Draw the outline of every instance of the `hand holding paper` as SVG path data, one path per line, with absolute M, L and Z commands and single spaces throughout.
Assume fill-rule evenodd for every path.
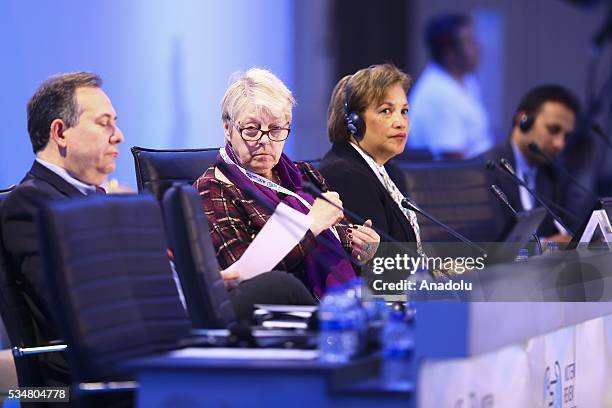
M 273 214 L 241 257 L 233 264 L 221 272 L 225 282 L 235 281 L 238 274 L 238 281 L 250 279 L 262 273 L 272 270 L 301 240 L 314 221 L 312 217 L 291 208 L 284 203 L 280 203 Z M 232 278 L 226 280 L 225 275 Z

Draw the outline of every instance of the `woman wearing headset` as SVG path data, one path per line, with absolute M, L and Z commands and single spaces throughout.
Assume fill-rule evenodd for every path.
M 389 165 L 389 160 L 404 151 L 409 131 L 407 92 L 410 85 L 409 76 L 391 64 L 369 66 L 341 79 L 333 90 L 328 110 L 328 135 L 333 145 L 322 161 L 320 170 L 332 189 L 340 194 L 345 208 L 352 210 L 362 217 L 372 220 L 373 224 L 399 242 L 416 242 L 420 247 L 419 228 L 415 213 L 401 206 L 403 196 L 397 186 L 401 182 Z

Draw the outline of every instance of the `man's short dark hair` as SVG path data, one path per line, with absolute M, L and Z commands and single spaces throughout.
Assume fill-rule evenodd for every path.
M 580 103 L 573 93 L 560 85 L 552 84 L 546 84 L 531 89 L 521 100 L 516 110 L 516 114 L 520 112 L 524 112 L 527 114 L 535 117 L 544 103 L 549 102 L 556 102 L 563 105 L 573 112 L 575 116 L 579 116 L 580 107 Z M 512 127 L 514 127 L 516 119 L 516 115 L 515 116 L 512 123 Z
M 460 28 L 471 23 L 470 18 L 466 15 L 454 13 L 448 13 L 435 16 L 428 21 L 425 32 L 425 39 L 428 50 L 432 59 L 439 64 L 443 64 L 443 57 L 446 50 L 457 47 L 458 39 L 458 32 Z
M 50 124 L 56 119 L 61 119 L 69 129 L 79 123 L 80 110 L 76 98 L 76 89 L 82 87 L 100 88 L 103 82 L 98 75 L 86 72 L 76 72 L 56 75 L 45 80 L 29 101 L 27 107 L 27 117 L 28 131 L 34 153 L 44 149 L 49 140 Z

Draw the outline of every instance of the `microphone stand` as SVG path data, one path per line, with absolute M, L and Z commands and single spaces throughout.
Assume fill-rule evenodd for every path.
M 509 177 L 516 183 L 525 188 L 546 210 L 553 218 L 556 221 L 567 231 L 573 234 L 573 231 L 566 226 L 557 214 L 553 212 L 543 199 L 534 191 L 522 180 L 515 174 L 514 170 L 510 164 L 507 160 L 502 158 L 500 161 L 501 165 L 490 160 L 487 164 L 489 168 L 491 164 L 496 170 L 497 170 Z

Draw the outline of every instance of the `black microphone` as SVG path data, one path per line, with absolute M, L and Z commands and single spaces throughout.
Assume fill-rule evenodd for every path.
M 508 159 L 504 158 L 499 159 L 499 163 L 501 166 L 503 170 L 504 170 L 511 175 L 518 178 L 514 169 Z M 519 179 L 521 183 L 524 183 L 523 180 Z
M 503 168 L 498 168 L 498 170 L 502 170 L 518 184 L 525 187 L 531 195 L 537 199 L 544 207 L 546 209 L 550 212 L 553 211 L 549 208 L 551 207 L 555 208 L 555 210 L 569 217 L 575 221 L 580 222 L 583 220 L 572 212 L 564 208 L 550 199 L 539 194 L 528 186 L 525 181 L 519 178 L 508 160 L 504 158 L 499 160 Z M 560 220 L 556 219 L 561 225 L 565 227 Z M 566 230 L 571 232 L 572 231 L 566 228 Z
M 592 197 L 596 200 L 599 200 L 599 197 L 593 193 L 593 192 L 583 185 L 574 177 L 562 166 L 542 151 L 540 147 L 536 143 L 532 142 L 527 146 L 529 150 L 538 156 L 542 159 L 548 164 L 552 165 L 557 171 L 561 173 L 577 186 L 583 191 Z
M 349 209 L 340 207 L 323 195 L 322 191 L 318 188 L 312 183 L 304 181 L 302 185 L 303 190 L 310 194 L 316 198 L 319 198 L 338 209 L 342 210 L 347 217 L 351 219 L 355 223 L 361 225 L 365 223 L 365 219 L 364 219 Z M 383 237 L 386 242 L 397 243 L 399 242 L 387 233 L 374 225 L 370 227 L 375 230 L 382 239 Z
M 511 179 L 517 184 L 526 188 L 526 189 L 545 209 L 552 218 L 556 221 L 567 231 L 573 234 L 573 231 L 566 226 L 557 214 L 553 212 L 541 196 L 534 191 L 521 179 L 517 176 L 512 166 L 506 158 L 501 158 L 498 164 L 490 160 L 486 163 L 488 168 L 493 168 L 502 173 L 506 175 Z M 564 211 L 568 215 L 572 216 L 577 219 L 578 218 Z
M 453 236 L 479 252 L 486 257 L 488 253 L 482 248 L 449 226 L 443 223 L 424 210 L 419 207 L 405 196 L 402 200 L 402 206 L 418 213 L 422 215 L 430 221 L 438 226 L 442 228 Z
M 510 203 L 508 199 L 506 194 L 495 184 L 491 184 L 490 188 L 493 193 L 501 202 L 505 204 L 508 209 L 515 215 L 518 213 Z

